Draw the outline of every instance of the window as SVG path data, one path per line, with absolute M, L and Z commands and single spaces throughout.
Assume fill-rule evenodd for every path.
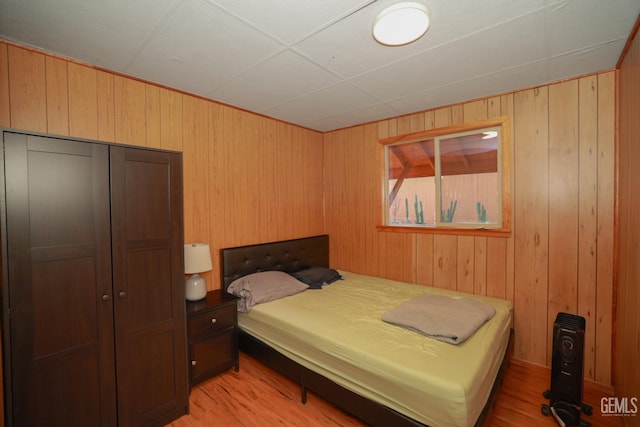
M 510 223 L 509 139 L 506 118 L 469 125 L 438 129 L 381 141 L 384 147 L 385 226 L 390 227 L 417 229 L 455 229 L 508 231 Z

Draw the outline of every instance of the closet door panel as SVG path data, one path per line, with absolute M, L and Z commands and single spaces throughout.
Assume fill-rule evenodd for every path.
M 116 336 L 116 348 L 118 396 L 118 413 L 120 426 L 158 424 L 186 411 L 188 401 L 185 323 L 182 210 L 182 166 L 179 154 L 123 147 L 111 147 L 111 194 L 114 291 L 116 295 L 114 309 Z
M 113 353 L 113 310 L 111 296 L 111 271 L 110 252 L 108 148 L 104 145 L 83 143 L 61 139 L 4 132 L 4 154 L 6 215 L 3 230 L 7 242 L 9 326 L 11 347 L 11 413 L 14 425 L 27 425 L 108 426 L 115 425 L 115 369 Z
M 127 310 L 128 328 L 129 332 L 136 332 L 159 326 L 165 323 L 170 329 L 172 320 L 169 316 L 172 311 L 171 303 L 173 299 L 171 281 L 171 250 L 165 247 L 154 248 L 149 247 L 143 250 L 132 249 L 128 252 L 126 262 L 127 266 L 126 287 L 129 298 L 124 303 L 124 309 Z M 152 292 L 149 288 L 149 283 L 155 284 Z M 130 300 L 136 304 L 129 304 Z

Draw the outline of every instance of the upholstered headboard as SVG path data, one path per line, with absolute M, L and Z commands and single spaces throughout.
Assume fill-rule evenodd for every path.
M 225 290 L 237 278 L 256 272 L 278 270 L 290 273 L 314 266 L 329 267 L 329 235 L 324 235 L 236 247 L 220 249 L 221 283 Z

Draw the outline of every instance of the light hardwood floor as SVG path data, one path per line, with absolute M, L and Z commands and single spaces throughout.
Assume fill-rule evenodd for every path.
M 278 426 L 297 427 L 332 426 L 339 427 L 362 426 L 362 423 L 310 393 L 306 404 L 300 403 L 300 390 L 294 383 L 241 352 L 239 373 L 231 370 L 191 388 L 190 413 L 168 425 L 172 427 L 263 427 Z M 506 373 L 501 391 L 497 400 L 492 418 L 484 424 L 489 427 L 521 426 L 557 426 L 553 419 L 542 415 L 540 409 L 544 399 L 541 392 L 549 387 L 549 369 L 514 360 Z M 623 423 L 621 417 L 603 417 L 600 413 L 600 397 L 611 396 L 611 388 L 586 381 L 585 386 L 584 401 L 593 406 L 593 417 L 582 416 L 594 426 L 621 427 Z

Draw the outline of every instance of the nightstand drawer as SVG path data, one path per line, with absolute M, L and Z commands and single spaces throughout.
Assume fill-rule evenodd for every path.
M 189 339 L 191 340 L 206 336 L 229 327 L 236 326 L 236 305 L 229 305 L 227 306 L 198 315 L 196 315 L 189 319 L 189 324 L 188 328 L 189 332 Z

